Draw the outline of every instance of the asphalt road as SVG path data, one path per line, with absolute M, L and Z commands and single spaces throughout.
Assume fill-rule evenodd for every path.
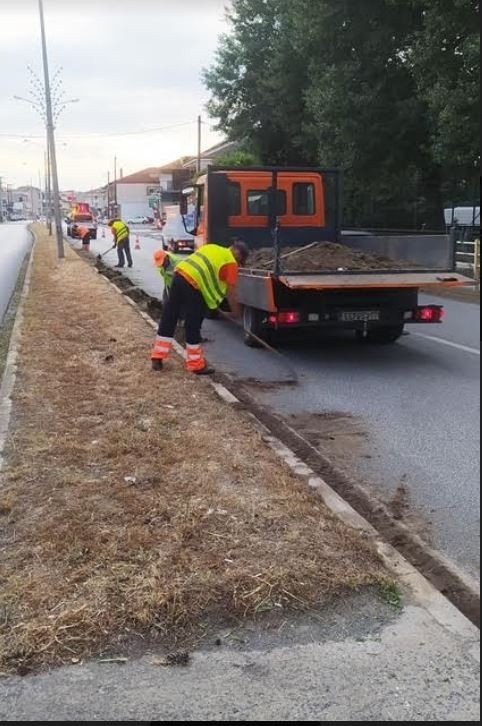
M 0 224 L 0 326 L 2 321 L 16 283 L 19 271 L 26 254 L 31 244 L 31 239 L 24 222 L 18 223 L 8 223 Z
M 350 450 L 345 469 L 360 478 L 388 502 L 394 497 L 402 482 L 407 491 L 410 513 L 429 537 L 433 545 L 473 576 L 480 577 L 480 307 L 444 299 L 448 317 L 442 326 L 409 327 L 411 333 L 394 346 L 376 347 L 361 345 L 352 339 L 291 342 L 280 346 L 284 360 L 264 351 L 250 350 L 242 343 L 242 331 L 228 323 L 205 321 L 204 334 L 211 340 L 207 345 L 209 359 L 219 369 L 242 378 L 279 382 L 291 378 L 290 366 L 296 370 L 300 384 L 295 387 L 256 388 L 256 396 L 275 411 L 287 417 L 336 411 L 353 420 L 358 433 L 366 439 L 365 453 L 357 458 Z M 151 294 L 161 295 L 162 283 L 151 262 L 152 253 L 159 243 L 155 239 L 142 237 L 140 251 L 135 252 L 135 265 L 128 277 Z M 104 239 L 93 245 L 100 250 Z

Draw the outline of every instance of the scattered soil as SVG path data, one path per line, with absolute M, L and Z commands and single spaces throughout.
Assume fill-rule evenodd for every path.
M 379 270 L 404 269 L 414 266 L 408 262 L 396 261 L 369 253 L 353 249 L 340 244 L 328 242 L 321 242 L 308 249 L 296 252 L 297 247 L 287 247 L 282 249 L 282 256 L 295 252 L 285 259 L 281 260 L 282 271 L 286 273 L 300 271 L 310 272 L 321 271 L 336 271 L 342 268 L 350 271 L 359 270 L 364 271 Z M 269 247 L 252 252 L 249 258 L 249 268 L 271 269 L 274 264 L 274 257 L 273 248 Z
M 74 662 L 100 652 L 134 634 L 177 644 L 199 635 L 200 623 L 210 616 L 220 621 L 253 617 L 276 608 L 285 612 L 322 606 L 338 595 L 387 580 L 368 539 L 333 517 L 314 494 L 276 457 L 253 427 L 249 415 L 232 409 L 219 400 L 208 383 L 186 373 L 175 357 L 161 376 L 150 371 L 149 355 L 153 333 L 136 311 L 69 248 L 64 262 L 56 259 L 54 242 L 42 235 L 35 253 L 31 291 L 26 305 L 12 422 L 6 454 L 7 466 L 0 479 L 0 672 L 26 673 L 41 666 Z
M 362 461 L 376 458 L 377 454 L 363 419 L 344 412 L 332 411 L 314 412 L 292 415 L 287 419 L 290 426 L 346 475 L 361 480 Z M 408 476 L 404 475 L 393 497 L 387 500 L 386 492 L 381 486 L 381 482 L 376 483 L 372 480 L 364 481 L 364 484 L 387 509 L 396 521 L 401 521 L 429 545 L 433 545 L 431 522 L 411 505 Z M 366 473 L 366 478 L 371 479 Z

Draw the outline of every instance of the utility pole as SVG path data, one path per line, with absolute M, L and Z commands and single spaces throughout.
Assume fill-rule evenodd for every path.
M 202 154 L 201 150 L 202 146 L 202 118 L 200 114 L 198 117 L 198 139 L 197 162 L 197 170 L 198 176 L 201 172 L 201 154 Z
M 46 159 L 45 157 L 46 165 L 46 186 L 47 208 L 47 222 L 48 232 L 51 237 L 52 234 L 52 206 L 51 183 L 51 173 L 50 154 L 50 150 L 49 145 L 47 142 Z
M 107 215 L 110 220 L 112 217 L 111 208 L 111 204 L 110 183 L 110 171 L 108 171 L 107 174 Z
M 118 216 L 117 207 L 118 200 L 117 197 L 117 156 L 114 156 L 114 216 Z
M 62 223 L 61 217 L 59 185 L 55 141 L 55 136 L 50 81 L 44 16 L 43 5 L 43 0 L 39 0 L 39 8 L 41 32 L 43 64 L 46 113 L 48 144 L 50 152 L 50 157 L 52 180 L 55 224 L 56 232 L 58 255 L 59 259 L 63 259 L 65 256 Z
M 0 177 L 0 223 L 4 222 L 3 215 L 3 183 L 1 175 Z

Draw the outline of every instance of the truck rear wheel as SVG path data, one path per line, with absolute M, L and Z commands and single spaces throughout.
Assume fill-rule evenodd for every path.
M 257 348 L 261 347 L 261 343 L 253 337 L 262 338 L 262 326 L 263 312 L 253 307 L 245 306 L 243 310 L 243 324 L 245 332 L 244 342 L 248 347 Z
M 366 337 L 367 342 L 371 344 L 382 345 L 387 345 L 392 344 L 399 340 L 403 336 L 404 330 L 404 324 L 399 324 L 401 325 L 383 326 L 378 328 L 374 328 L 368 331 Z

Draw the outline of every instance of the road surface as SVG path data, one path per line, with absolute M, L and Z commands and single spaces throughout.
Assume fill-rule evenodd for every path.
M 294 342 L 279 346 L 285 361 L 266 352 L 245 348 L 241 331 L 229 323 L 205 321 L 204 332 L 211 342 L 207 344 L 208 358 L 218 369 L 241 378 L 279 382 L 291 377 L 290 366 L 296 370 L 300 385 L 293 387 L 255 387 L 256 396 L 277 413 L 282 414 L 309 437 L 317 414 L 334 412 L 350 431 L 338 430 L 333 438 L 346 443 L 346 450 L 337 451 L 338 462 L 352 475 L 357 475 L 388 503 L 399 494 L 402 483 L 406 494 L 407 513 L 435 546 L 470 574 L 479 578 L 480 560 L 480 488 L 479 483 L 480 409 L 480 306 L 448 300 L 432 300 L 446 306 L 447 318 L 443 326 L 409 327 L 411 334 L 394 346 L 376 347 L 361 345 L 352 339 Z M 134 253 L 135 267 L 127 273 L 133 281 L 151 294 L 161 296 L 161 281 L 151 262 L 152 253 L 160 243 L 154 239 L 141 237 L 141 250 Z M 100 250 L 104 239 L 93 245 Z M 115 255 L 110 255 L 110 262 L 115 265 Z
M 1 325 L 13 291 L 15 287 L 19 271 L 26 254 L 31 244 L 31 237 L 26 228 L 25 223 L 5 223 L 0 225 L 0 325 Z

